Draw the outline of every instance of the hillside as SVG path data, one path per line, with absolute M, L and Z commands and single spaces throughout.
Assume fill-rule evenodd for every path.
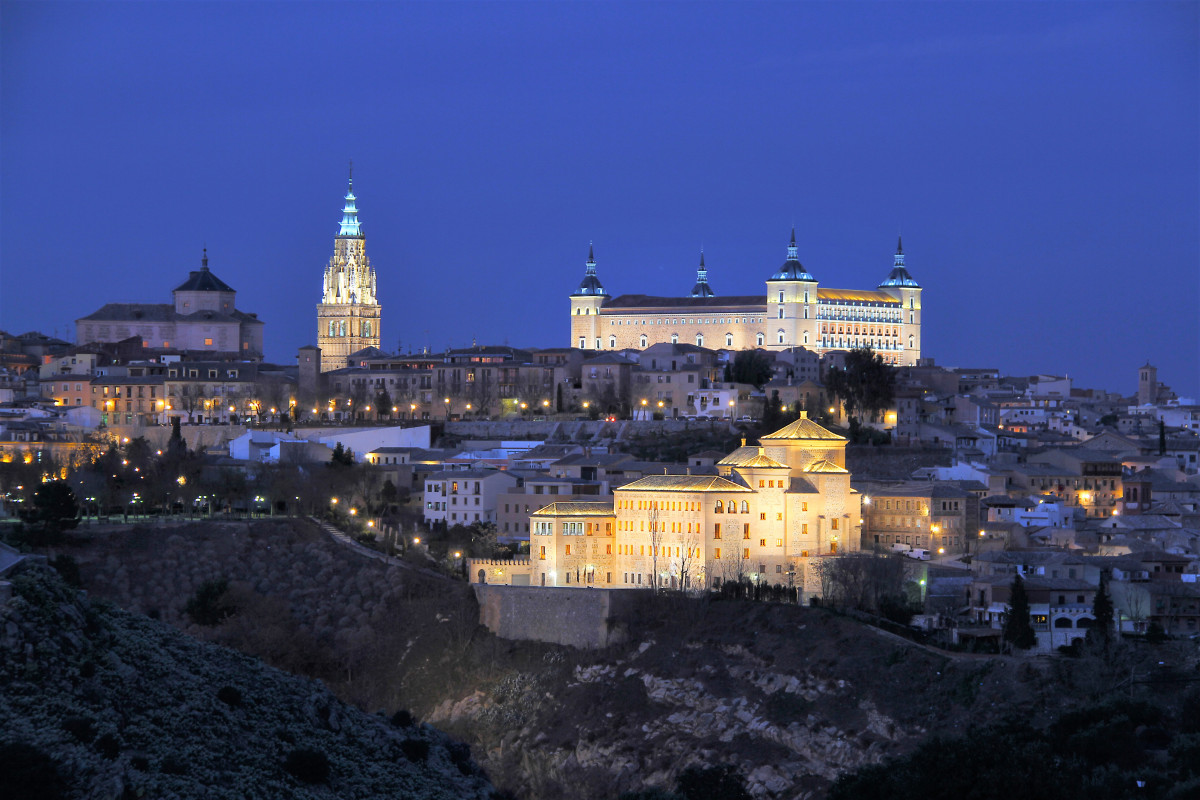
M 478 609 L 468 586 L 362 560 L 302 521 L 275 521 L 75 535 L 71 547 L 89 592 L 297 672 L 322 679 L 343 700 L 388 714 L 403 708 L 466 742 L 495 785 L 527 800 L 603 800 L 624 792 L 671 786 L 689 765 L 733 764 L 754 796 L 764 798 L 821 798 L 840 774 L 911 752 L 932 735 L 952 736 L 1015 712 L 1031 726 L 1044 726 L 1079 696 L 1109 691 L 1114 670 L 1085 661 L 1065 662 L 946 654 L 913 645 L 822 609 L 738 601 L 659 598 L 626 622 L 629 642 L 597 652 L 496 638 L 478 625 Z M 191 623 L 183 607 L 205 581 L 227 579 L 230 616 L 211 628 Z
M 304 798 L 487 798 L 492 790 L 465 748 L 426 726 L 369 715 L 341 702 L 318 682 L 288 674 L 231 650 L 198 641 L 159 622 L 88 600 L 46 567 L 34 567 L 13 578 L 14 597 L 0 604 L 0 763 L 0 794 L 7 798 L 244 798 L 248 796 Z

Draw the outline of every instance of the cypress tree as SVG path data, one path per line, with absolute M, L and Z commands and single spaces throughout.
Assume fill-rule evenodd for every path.
M 1025 650 L 1034 647 L 1037 642 L 1037 637 L 1030 620 L 1030 612 L 1028 598 L 1021 575 L 1015 576 L 1010 588 L 1010 611 L 1004 627 L 1002 638 L 1012 646 L 1018 649 Z
M 1108 584 L 1107 576 L 1102 572 L 1100 576 L 1099 586 L 1095 595 L 1093 604 L 1094 626 L 1088 633 L 1088 637 L 1100 642 L 1107 649 L 1112 640 L 1114 625 L 1114 607 L 1107 588 Z

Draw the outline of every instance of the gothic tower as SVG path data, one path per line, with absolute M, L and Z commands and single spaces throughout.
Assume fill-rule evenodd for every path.
M 365 252 L 365 237 L 358 219 L 351 173 L 339 232 L 335 240 L 335 251 L 325 270 L 321 303 L 317 304 L 318 342 L 321 352 L 321 372 L 347 367 L 350 354 L 367 347 L 379 347 L 381 309 L 376 298 L 376 274 Z

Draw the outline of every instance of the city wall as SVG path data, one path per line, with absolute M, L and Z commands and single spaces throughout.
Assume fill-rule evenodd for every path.
M 619 621 L 631 617 L 645 592 L 635 590 L 616 590 L 592 588 L 552 588 L 474 584 L 473 588 L 480 608 L 480 623 L 501 638 L 544 642 L 584 648 L 600 648 L 625 641 L 628 629 Z
M 672 433 L 694 430 L 706 430 L 715 426 L 725 429 L 729 427 L 728 421 L 697 421 L 678 419 L 609 422 L 601 421 L 556 421 L 492 420 L 452 421 L 444 425 L 446 433 L 460 438 L 494 440 L 506 440 L 579 441 L 585 439 L 619 438 L 655 432 Z

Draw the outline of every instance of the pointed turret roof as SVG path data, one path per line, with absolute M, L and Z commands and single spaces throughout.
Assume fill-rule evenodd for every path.
M 345 196 L 345 204 L 343 210 L 343 216 L 340 225 L 339 237 L 350 236 L 358 237 L 363 235 L 361 227 L 357 217 L 356 198 L 352 190 L 352 162 L 348 182 L 348 190 Z
M 796 243 L 795 229 L 793 225 L 787 253 L 787 259 L 777 272 L 768 280 L 783 280 L 812 281 L 816 280 L 805 268 L 798 259 L 798 249 Z
M 902 246 L 902 237 L 898 237 L 897 249 L 894 258 L 894 265 L 887 279 L 879 285 L 879 288 L 892 287 L 903 287 L 920 288 L 918 284 L 907 271 L 904 264 L 904 256 Z
M 235 290 L 210 272 L 208 267 L 207 248 L 203 249 L 202 262 L 200 270 L 189 272 L 189 278 L 182 284 L 175 288 L 173 292 L 186 291 L 201 291 L 234 292 Z
M 585 275 L 578 288 L 572 294 L 572 296 L 607 296 L 607 293 L 598 279 L 596 272 L 596 263 L 594 257 L 593 243 L 589 241 L 589 254 L 586 264 Z
M 707 297 L 715 297 L 715 294 L 708 283 L 703 251 L 701 249 L 699 267 L 697 271 L 697 280 L 691 291 L 690 296 L 694 298 Z

